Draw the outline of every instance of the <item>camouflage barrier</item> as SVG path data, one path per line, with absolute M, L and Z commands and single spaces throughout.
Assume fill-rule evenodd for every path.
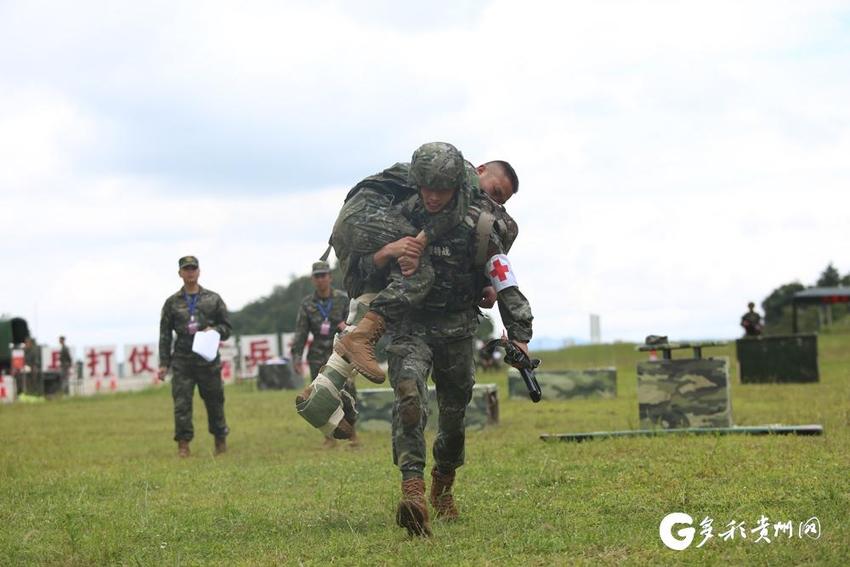
M 640 362 L 637 367 L 639 415 L 641 429 L 659 428 L 670 429 L 696 427 L 731 427 L 732 423 L 728 371 L 728 357 L 719 358 L 660 360 Z
M 736 347 L 741 383 L 784 383 L 795 382 L 810 383 L 819 381 L 817 334 L 799 334 L 796 335 L 759 336 L 740 339 L 736 341 Z
M 610 399 L 616 397 L 616 367 L 594 369 L 576 370 L 536 371 L 536 377 L 542 391 L 542 399 L 546 400 L 565 399 L 581 399 L 598 397 Z M 527 387 L 519 372 L 515 369 L 511 368 L 508 373 L 508 392 L 510 398 L 530 400 Z
M 388 388 L 358 389 L 357 409 L 359 413 L 356 424 L 358 429 L 364 431 L 391 431 L 392 409 L 394 399 L 393 390 Z M 486 426 L 498 424 L 498 392 L 496 384 L 476 384 L 473 388 L 472 399 L 466 410 L 464 422 L 466 429 L 482 429 Z M 428 388 L 429 397 L 427 430 L 436 430 L 438 411 L 434 386 Z

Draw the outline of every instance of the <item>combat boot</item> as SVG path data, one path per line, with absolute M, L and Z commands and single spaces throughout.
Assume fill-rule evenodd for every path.
M 338 424 L 331 434 L 334 439 L 351 439 L 354 435 L 354 427 L 347 419 L 343 418 Z
M 351 436 L 347 439 L 349 439 L 349 447 L 352 448 L 359 448 L 361 445 L 359 438 L 356 433 L 357 432 L 353 430 Z
M 190 457 L 189 441 L 181 440 L 178 443 L 178 456 L 182 458 Z
M 353 330 L 341 336 L 339 340 L 335 342 L 334 349 L 337 354 L 353 365 L 355 369 L 372 382 L 380 384 L 384 382 L 386 378 L 384 371 L 378 364 L 375 355 L 375 345 L 385 332 L 385 323 L 383 317 L 370 310 Z
M 406 528 L 409 535 L 428 536 L 432 535 L 425 495 L 425 481 L 419 477 L 402 481 L 402 498 L 397 507 L 396 521 L 399 526 Z
M 220 455 L 226 452 L 227 448 L 226 443 L 226 437 L 215 437 L 215 444 L 214 455 Z
M 448 474 L 440 473 L 435 467 L 432 471 L 432 480 L 430 496 L 430 502 L 435 511 L 436 517 L 448 520 L 454 520 L 458 518 L 459 514 L 454 502 L 451 490 L 455 479 L 455 470 Z

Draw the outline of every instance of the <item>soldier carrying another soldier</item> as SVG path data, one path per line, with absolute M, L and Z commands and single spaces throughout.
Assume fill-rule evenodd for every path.
M 427 379 L 430 374 L 436 386 L 438 410 L 438 431 L 433 448 L 434 466 L 431 473 L 430 503 L 438 517 L 453 521 L 459 514 L 452 493 L 457 469 L 465 463 L 464 415 L 474 386 L 474 332 L 477 327 L 482 289 L 489 283 L 497 294 L 500 313 L 510 340 L 525 353 L 532 334 L 532 313 L 527 300 L 520 291 L 502 240 L 516 234 L 502 234 L 504 226 L 496 224 L 492 216 L 488 219 L 488 198 L 479 192 L 473 193 L 463 221 L 430 243 L 425 255 L 430 257 L 435 279 L 425 298 L 388 326 L 393 340 L 389 347 L 389 376 L 395 395 L 392 430 L 393 458 L 402 475 L 401 489 L 402 497 L 396 509 L 396 523 L 413 535 L 431 535 L 430 519 L 425 496 L 424 472 L 426 457 L 424 430 L 427 419 Z M 418 171 L 415 162 L 411 167 L 419 179 L 428 181 L 419 184 L 419 194 L 407 200 L 402 208 L 414 228 L 423 226 L 431 215 L 438 214 L 461 188 L 450 182 L 459 176 L 448 167 L 434 171 L 427 160 L 420 165 L 425 171 Z M 461 154 L 452 145 L 439 151 Z
M 423 145 L 414 153 L 412 163 L 399 163 L 358 183 L 349 193 L 335 224 L 331 241 L 343 273 L 343 283 L 351 299 L 348 325 L 358 325 L 374 301 L 373 313 L 341 350 L 346 358 L 335 352 L 316 380 L 296 398 L 297 412 L 315 427 L 344 439 L 353 431 L 354 406 L 341 390 L 356 365 L 345 358 L 354 359 L 367 378 L 379 383 L 384 381 L 384 374 L 374 358 L 374 346 L 384 329 L 386 316 L 397 318 L 422 300 L 432 284 L 433 274 L 429 257 L 421 257 L 426 242 L 443 234 L 464 220 L 469 201 L 474 194 L 494 218 L 493 224 L 505 234 L 505 246 L 509 249 L 519 230 L 502 205 L 518 190 L 518 179 L 512 167 L 505 161 L 492 161 L 475 168 L 464 162 L 459 152 L 449 144 L 437 142 Z M 452 181 L 460 187 L 446 207 L 430 217 L 422 230 L 413 227 L 401 212 L 402 203 L 417 194 L 419 186 L 427 180 L 419 176 L 425 165 L 435 171 L 447 168 L 455 158 L 464 164 L 464 171 L 453 170 L 458 177 Z M 491 287 L 482 291 L 482 307 L 492 307 L 497 296 Z M 398 269 L 390 278 L 390 270 L 398 261 L 408 267 L 404 274 Z M 445 153 L 450 148 L 456 153 Z

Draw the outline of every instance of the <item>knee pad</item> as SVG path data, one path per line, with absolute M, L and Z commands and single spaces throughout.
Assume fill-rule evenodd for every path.
M 346 418 L 346 412 L 344 408 L 340 392 L 329 379 L 320 374 L 315 381 L 296 397 L 296 410 L 298 414 L 314 427 L 320 430 L 327 436 L 333 434 L 342 420 Z M 350 415 L 356 415 L 352 402 L 349 412 Z

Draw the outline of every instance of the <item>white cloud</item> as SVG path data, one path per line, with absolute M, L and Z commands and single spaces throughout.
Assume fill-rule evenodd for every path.
M 177 282 L 173 266 L 180 254 L 196 253 L 203 263 L 203 279 L 235 309 L 300 273 L 320 254 L 345 189 L 361 177 L 408 156 L 419 143 L 435 139 L 453 141 L 473 162 L 508 158 L 520 172 L 521 190 L 508 206 L 523 228 L 511 256 L 533 308 L 538 336 L 588 336 L 588 313 L 601 313 L 603 337 L 637 339 L 655 331 L 678 337 L 735 336 L 742 306 L 794 278 L 810 284 L 830 260 L 850 271 L 839 251 L 850 235 L 846 220 L 850 109 L 850 64 L 842 3 L 750 2 L 679 3 L 675 2 L 481 2 L 435 3 L 425 14 L 378 0 L 354 7 L 340 2 L 148 3 L 138 5 L 86 2 L 63 5 L 9 2 L 0 7 L 0 188 L 7 233 L 20 236 L 2 258 L 14 276 L 0 280 L 1 310 L 31 317 L 39 335 L 68 334 L 93 343 L 147 340 L 155 332 L 159 306 Z

